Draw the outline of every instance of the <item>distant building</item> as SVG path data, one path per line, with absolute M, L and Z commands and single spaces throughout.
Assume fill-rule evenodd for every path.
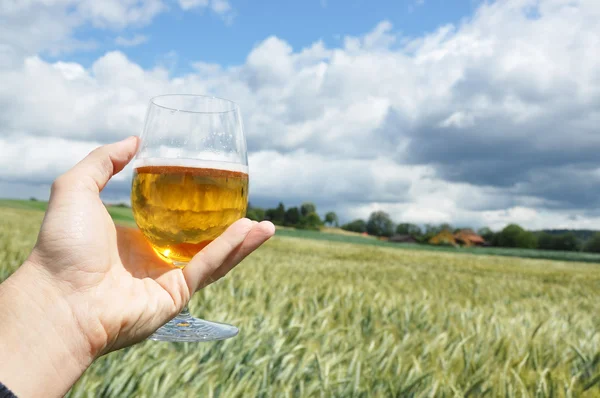
M 474 246 L 485 246 L 486 242 L 484 238 L 477 234 L 471 229 L 463 229 L 458 232 L 454 235 L 456 242 L 461 245 L 469 247 Z
M 428 243 L 435 245 L 440 245 L 463 246 L 467 247 L 480 246 L 486 246 L 486 242 L 485 239 L 470 229 L 464 229 L 454 233 L 448 230 L 441 231 L 441 232 L 430 239 Z
M 453 233 L 451 231 L 447 230 L 443 230 L 429 240 L 429 244 L 435 245 L 458 246 L 458 245 L 455 238 Z
M 395 234 L 397 235 L 394 235 L 389 238 L 389 242 L 400 243 L 418 243 L 417 241 L 413 236 L 409 235 Z

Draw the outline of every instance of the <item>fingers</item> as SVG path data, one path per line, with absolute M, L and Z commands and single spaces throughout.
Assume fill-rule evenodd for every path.
M 139 141 L 137 137 L 133 136 L 119 142 L 102 146 L 94 150 L 90 154 L 68 171 L 57 179 L 53 185 L 53 190 L 60 190 L 64 188 L 76 189 L 83 186 L 97 193 L 103 189 L 112 176 L 121 171 L 130 161 L 136 153 Z
M 237 221 L 233 224 L 220 236 L 212 242 L 194 257 L 184 269 L 183 272 L 191 295 L 210 278 L 228 259 L 232 254 L 238 250 L 252 230 L 255 224 L 248 219 L 244 218 Z
M 222 278 L 223 277 L 246 257 L 275 234 L 275 229 L 274 225 L 268 221 L 259 222 L 253 221 L 253 227 L 239 247 L 231 253 L 222 265 L 213 272 L 208 279 L 202 282 L 198 289 L 200 289 Z

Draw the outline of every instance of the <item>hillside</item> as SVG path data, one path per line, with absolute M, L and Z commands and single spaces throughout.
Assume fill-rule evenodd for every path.
M 282 227 L 278 227 L 276 232 L 278 236 L 299 238 L 332 242 L 349 243 L 368 246 L 388 247 L 398 249 L 405 249 L 487 255 L 568 261 L 600 263 L 600 254 L 579 252 L 569 252 L 529 249 L 517 249 L 493 247 L 459 247 L 393 243 L 376 239 L 372 237 L 365 237 L 361 234 L 341 232 L 337 230 L 326 229 L 322 231 L 300 230 Z M 39 201 L 0 199 L 0 207 L 45 211 L 48 203 Z M 131 225 L 136 225 L 129 207 L 112 206 L 108 205 L 107 208 L 115 222 Z

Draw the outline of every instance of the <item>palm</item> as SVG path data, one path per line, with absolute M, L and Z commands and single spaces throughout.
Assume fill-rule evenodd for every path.
M 47 268 L 54 280 L 59 281 L 64 291 L 68 292 L 70 299 L 78 302 L 80 308 L 86 308 L 86 313 L 76 314 L 86 328 L 90 327 L 89 335 L 98 337 L 93 343 L 95 351 L 102 353 L 142 340 L 180 311 L 190 298 L 191 294 L 183 272 L 161 260 L 154 252 L 137 229 L 116 226 L 98 196 L 88 192 L 74 192 L 67 205 L 50 210 L 44 222 L 36 249 L 40 256 L 55 258 Z M 56 236 L 70 238 L 57 240 Z M 67 213 L 78 217 L 65 217 Z
M 156 329 L 179 313 L 189 300 L 193 292 L 189 288 L 184 272 L 180 269 L 176 268 L 160 259 L 148 244 L 139 230 L 132 228 L 117 226 L 117 247 L 112 247 L 118 254 L 119 260 L 114 262 L 110 272 L 117 276 L 121 276 L 120 283 L 126 283 L 127 286 L 117 288 L 128 292 L 130 299 L 129 312 L 116 311 L 114 316 L 130 320 L 135 318 L 135 322 L 126 322 L 131 326 L 128 334 L 136 340 L 145 338 Z M 117 340 L 111 350 L 122 347 L 123 343 Z

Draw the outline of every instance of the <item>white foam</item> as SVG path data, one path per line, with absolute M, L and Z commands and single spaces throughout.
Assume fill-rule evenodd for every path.
M 236 163 L 210 160 L 211 161 L 204 160 L 181 158 L 178 159 L 174 158 L 142 158 L 138 159 L 134 159 L 133 168 L 136 169 L 140 167 L 159 166 L 163 166 L 184 167 L 189 168 L 212 169 L 239 172 L 248 174 L 248 166 Z

